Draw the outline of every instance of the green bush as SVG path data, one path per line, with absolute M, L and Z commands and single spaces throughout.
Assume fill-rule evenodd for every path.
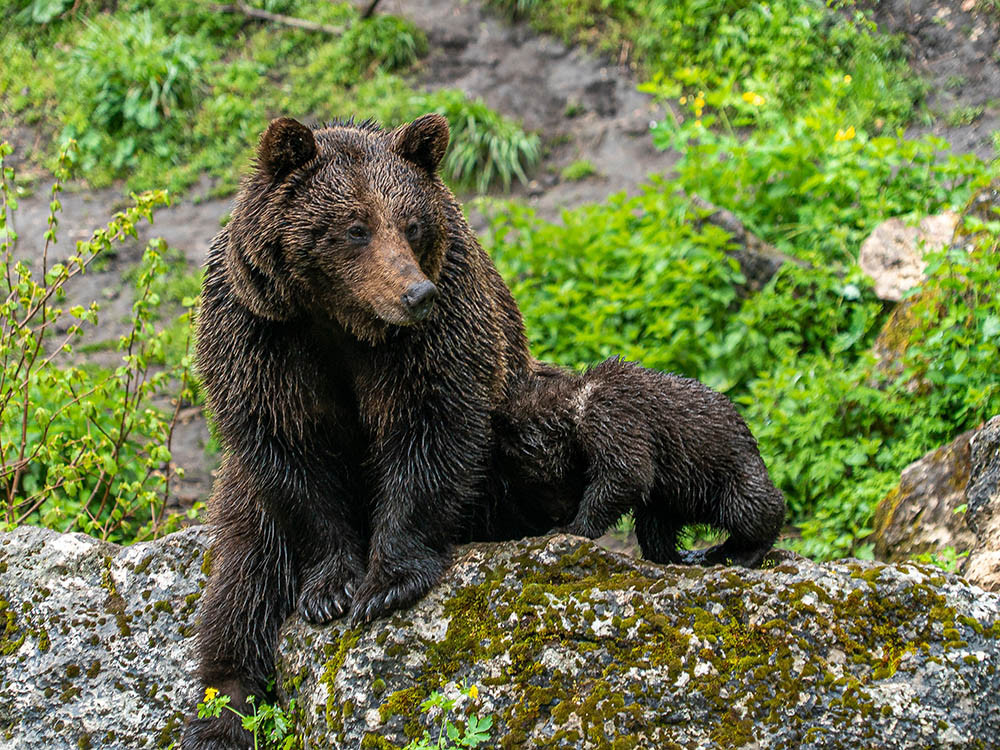
M 816 86 L 829 75 L 852 74 L 865 112 L 853 115 L 858 126 L 880 119 L 892 125 L 908 121 L 914 103 L 922 96 L 923 87 L 918 77 L 909 73 L 900 39 L 877 33 L 873 24 L 849 2 L 826 3 L 821 0 L 772 0 L 768 2 L 689 0 L 668 3 L 657 0 L 488 0 L 489 4 L 508 14 L 526 14 L 536 27 L 559 35 L 568 42 L 592 45 L 616 59 L 633 58 L 653 80 L 657 88 L 671 97 L 699 91 L 756 92 L 779 104 L 783 112 L 792 113 L 814 97 Z
M 932 214 L 943 207 L 961 205 L 975 186 L 996 171 L 972 155 L 954 156 L 947 141 L 928 135 L 916 140 L 897 135 L 871 135 L 851 121 L 842 104 L 855 82 L 832 77 L 826 81 L 825 96 L 792 116 L 763 102 L 760 106 L 745 102 L 754 129 L 742 136 L 721 126 L 708 101 L 700 117 L 690 117 L 678 124 L 668 117 L 654 128 L 653 137 L 657 147 L 677 149 L 683 155 L 677 166 L 677 186 L 734 212 L 752 231 L 787 252 L 818 265 L 835 263 L 848 268 L 856 257 L 860 244 L 876 225 L 888 217 Z
M 0 283 L 6 288 L 0 330 L 0 470 L 4 525 L 37 524 L 64 531 L 80 531 L 118 542 L 152 537 L 176 527 L 177 519 L 165 514 L 171 479 L 180 472 L 170 464 L 169 444 L 175 418 L 153 406 L 153 400 L 176 393 L 177 403 L 189 398 L 190 361 L 186 353 L 166 367 L 153 367 L 154 360 L 162 358 L 166 337 L 153 323 L 160 300 L 155 288 L 164 269 L 162 241 L 152 241 L 145 251 L 136 277 L 130 330 L 117 341 L 121 364 L 111 369 L 81 363 L 73 354 L 99 315 L 99 306 L 61 308 L 67 285 L 116 244 L 135 234 L 138 221 L 151 219 L 154 207 L 167 202 L 163 191 L 136 196 L 135 205 L 115 215 L 106 228 L 97 230 L 89 241 L 78 242 L 72 256 L 56 261 L 48 256 L 57 233 L 60 190 L 67 158 L 52 189 L 49 224 L 38 265 L 32 268 L 14 252 L 18 239 L 11 220 L 17 207 L 11 168 L 2 165 L 11 148 L 0 142 Z
M 91 169 L 101 160 L 108 159 L 113 170 L 119 170 L 134 163 L 137 153 L 152 151 L 169 161 L 176 157 L 176 148 L 172 141 L 182 126 L 181 118 L 197 105 L 204 82 L 201 70 L 206 61 L 204 48 L 186 35 L 168 35 L 147 12 L 128 19 L 106 18 L 85 22 L 86 27 L 65 65 L 69 85 L 61 98 L 60 114 L 64 122 L 63 139 L 77 138 L 85 169 Z

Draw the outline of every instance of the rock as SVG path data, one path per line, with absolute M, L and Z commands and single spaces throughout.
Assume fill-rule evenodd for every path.
M 971 445 L 971 466 L 965 495 L 967 504 L 966 521 L 976 536 L 976 541 L 964 568 L 964 574 L 969 580 L 986 589 L 1000 592 L 1000 414 L 989 420 L 973 437 Z
M 182 723 L 200 698 L 191 677 L 195 666 L 190 645 L 194 609 L 204 583 L 202 568 L 208 536 L 204 527 L 182 531 L 153 542 L 123 548 L 80 534 L 60 534 L 51 530 L 26 526 L 0 536 L 0 606 L 6 625 L 0 644 L 0 745 L 9 750 L 48 748 L 162 748 L 179 739 Z
M 741 272 L 746 280 L 745 285 L 746 291 L 755 292 L 760 291 L 785 263 L 792 263 L 802 266 L 806 265 L 803 261 L 787 255 L 750 232 L 742 222 L 732 212 L 714 205 L 693 194 L 690 198 L 691 204 L 703 214 L 704 221 L 715 225 L 728 232 L 736 246 L 729 254 L 739 262 Z
M 968 527 L 964 514 L 957 512 L 966 502 L 965 491 L 969 479 L 970 451 L 969 443 L 975 431 L 968 431 L 947 445 L 930 452 L 903 470 L 899 485 L 882 500 L 875 512 L 873 540 L 876 559 L 888 561 L 904 561 L 915 555 L 938 551 L 951 546 L 958 553 L 967 552 L 975 543 L 975 535 Z
M 419 706 L 433 689 L 457 699 L 456 716 L 494 717 L 489 747 L 613 748 L 640 747 L 960 748 L 987 747 L 1000 732 L 1000 595 L 987 593 L 935 568 L 847 561 L 820 565 L 786 553 L 776 553 L 776 568 L 761 570 L 659 566 L 608 552 L 583 539 L 558 536 L 514 543 L 465 547 L 443 582 L 413 608 L 362 630 L 341 624 L 314 628 L 295 618 L 286 623 L 279 651 L 278 683 L 285 697 L 296 696 L 303 744 L 311 748 L 385 748 L 401 746 L 428 727 L 435 739 L 441 716 L 422 713 Z M 460 696 L 458 684 L 476 685 L 478 697 Z
M 859 255 L 859 264 L 862 270 L 873 279 L 876 295 L 883 300 L 898 302 L 906 291 L 920 284 L 925 266 L 923 258 L 925 252 L 942 249 L 950 244 L 959 218 L 957 213 L 948 211 L 938 215 L 926 217 L 915 227 L 908 225 L 898 218 L 889 219 L 879 224 L 862 244 Z
M 420 703 L 435 688 L 455 699 L 458 724 L 469 714 L 494 718 L 487 747 L 515 748 L 722 747 L 842 748 L 987 747 L 982 738 L 1000 737 L 1000 594 L 987 593 L 935 568 L 844 561 L 819 565 L 784 552 L 773 553 L 774 568 L 762 570 L 660 566 L 610 552 L 577 537 L 556 537 L 462 547 L 441 584 L 411 609 L 353 631 L 343 623 L 314 628 L 293 617 L 284 625 L 276 678 L 282 702 L 296 698 L 295 722 L 301 748 L 399 748 L 428 726 L 435 733 L 441 717 L 420 712 Z M 192 615 L 205 580 L 207 532 L 202 526 L 124 549 L 86 537 L 27 527 L 0 536 L 0 587 L 5 630 L 0 646 L 0 745 L 5 748 L 96 747 L 112 749 L 167 747 L 178 739 L 181 723 L 201 697 L 193 676 Z M 459 694 L 461 683 L 478 687 L 478 697 Z

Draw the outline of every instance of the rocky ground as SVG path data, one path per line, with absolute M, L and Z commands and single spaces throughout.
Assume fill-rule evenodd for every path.
M 378 10 L 409 17 L 427 32 L 431 51 L 417 71 L 415 84 L 427 88 L 453 86 L 485 99 L 491 107 L 544 134 L 545 157 L 527 185 L 514 187 L 514 193 L 532 204 L 544 216 L 557 219 L 562 209 L 601 199 L 615 191 L 635 192 L 649 173 L 668 173 L 677 155 L 654 149 L 647 132 L 650 122 L 663 114 L 656 104 L 637 90 L 633 71 L 535 32 L 526 23 L 511 24 L 485 11 L 478 0 L 384 0 Z M 928 107 L 933 123 L 916 125 L 917 130 L 929 128 L 953 142 L 956 150 L 992 154 L 991 133 L 999 127 L 1000 68 L 996 55 L 998 28 L 997 20 L 972 10 L 972 2 L 898 2 L 874 3 L 875 18 L 889 30 L 906 35 L 916 69 L 929 80 Z M 205 199 L 210 186 L 207 181 L 171 207 L 157 212 L 156 223 L 101 270 L 81 278 L 72 294 L 73 301 L 100 300 L 103 309 L 94 341 L 114 340 L 123 332 L 132 301 L 121 275 L 137 261 L 147 238 L 160 235 L 194 267 L 203 263 L 209 242 L 229 209 L 229 200 Z M 196 410 L 186 410 L 173 438 L 174 457 L 187 475 L 177 486 L 176 502 L 183 507 L 208 496 L 215 458 L 205 454 L 208 432 L 204 417 Z M 67 248 L 107 220 L 109 208 L 122 201 L 119 189 L 63 193 L 59 248 Z M 47 219 L 48 190 L 43 182 L 32 196 L 22 199 L 16 228 L 21 236 L 20 253 L 37 255 Z M 559 170 L 581 157 L 593 162 L 597 173 L 581 181 L 562 180 Z M 22 143 L 35 135 L 20 129 L 13 134 Z M 959 122 L 950 114 L 962 110 L 969 122 Z M 473 223 L 482 229 L 482 217 L 473 214 Z

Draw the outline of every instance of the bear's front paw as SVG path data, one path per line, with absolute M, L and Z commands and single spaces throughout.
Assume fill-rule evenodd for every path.
M 422 560 L 412 561 L 404 568 L 389 570 L 370 569 L 363 583 L 355 594 L 351 615 L 351 621 L 354 626 L 369 622 L 394 610 L 407 606 L 421 597 L 436 583 L 444 569 L 446 562 L 433 558 Z
M 364 573 L 360 566 L 344 556 L 331 557 L 307 573 L 302 585 L 297 604 L 297 611 L 305 621 L 315 624 L 324 624 L 342 616 L 349 611 L 354 593 L 362 581 Z

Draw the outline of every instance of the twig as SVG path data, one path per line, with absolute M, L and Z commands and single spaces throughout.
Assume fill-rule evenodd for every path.
M 317 23 L 294 17 L 270 12 L 250 6 L 240 0 L 235 3 L 223 5 L 212 5 L 208 6 L 211 10 L 222 13 L 241 13 L 249 17 L 257 19 L 294 27 L 309 31 L 320 32 L 332 35 L 341 35 L 345 32 L 345 27 L 336 27 L 325 24 Z
M 362 19 L 368 19 L 373 15 L 376 8 L 380 1 L 381 0 L 371 0 L 368 6 L 361 16 Z

